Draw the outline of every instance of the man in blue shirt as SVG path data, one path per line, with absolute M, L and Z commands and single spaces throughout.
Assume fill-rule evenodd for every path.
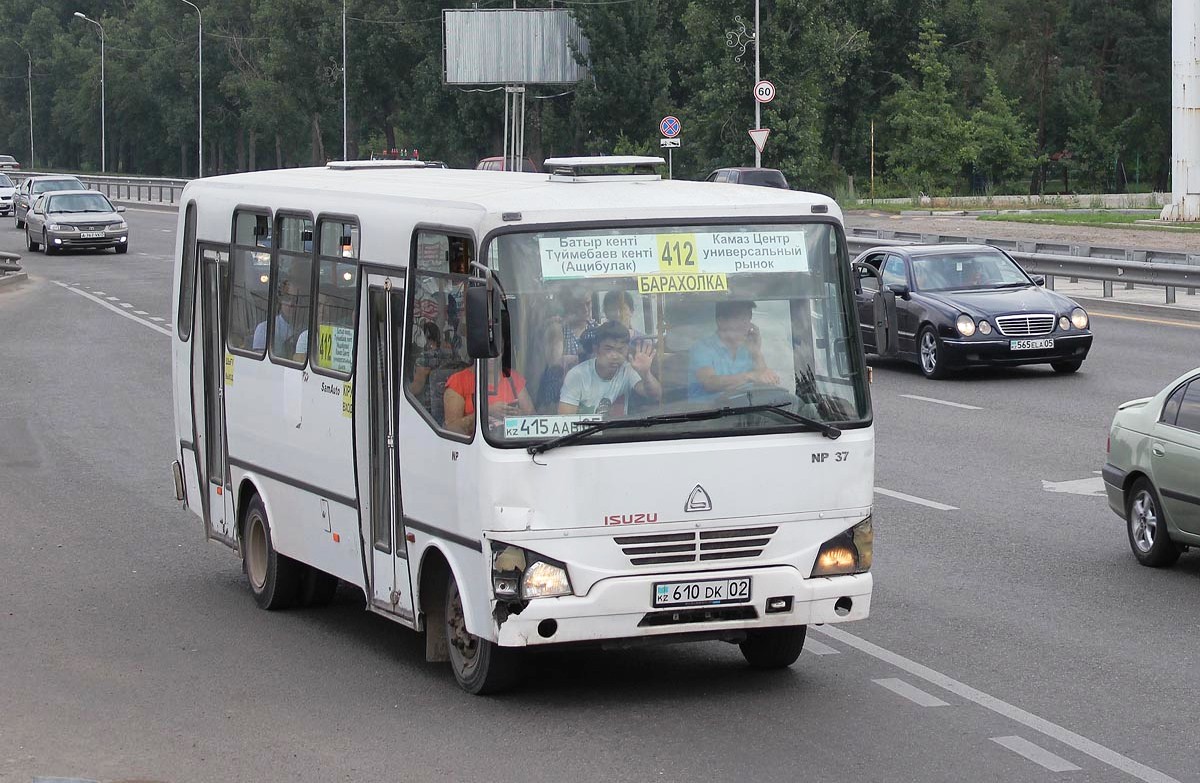
M 716 332 L 696 343 L 691 350 L 689 380 L 689 399 L 696 401 L 711 401 L 724 394 L 749 385 L 778 385 L 779 376 L 767 367 L 761 351 L 761 335 L 752 321 L 754 301 L 721 301 L 716 304 Z

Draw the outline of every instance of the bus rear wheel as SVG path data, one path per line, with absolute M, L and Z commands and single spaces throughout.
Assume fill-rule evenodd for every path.
M 787 627 L 763 629 L 749 632 L 746 640 L 740 644 L 740 648 L 748 664 L 753 668 L 763 670 L 787 668 L 792 665 L 799 657 L 802 651 L 806 636 L 806 626 Z
M 298 596 L 301 585 L 302 565 L 277 552 L 273 546 L 270 526 L 262 499 L 255 494 L 248 504 L 242 536 L 243 568 L 249 582 L 254 599 L 260 608 L 271 610 L 283 609 L 292 605 Z
M 495 693 L 509 689 L 516 681 L 519 670 L 518 653 L 471 634 L 467 628 L 462 601 L 454 576 L 450 574 L 446 590 L 445 621 L 450 663 L 456 679 L 461 687 L 469 693 L 479 695 Z

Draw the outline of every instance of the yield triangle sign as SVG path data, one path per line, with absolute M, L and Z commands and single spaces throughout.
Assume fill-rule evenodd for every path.
M 764 128 L 757 129 L 752 129 L 748 131 L 757 149 L 760 153 L 763 151 L 765 144 L 770 133 L 770 129 Z

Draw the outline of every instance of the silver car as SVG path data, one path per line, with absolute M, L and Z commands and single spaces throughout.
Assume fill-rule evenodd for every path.
M 0 173 L 0 215 L 12 214 L 14 209 L 14 203 L 16 192 L 16 187 L 12 181 L 6 174 Z
M 1125 519 L 1130 545 L 1137 560 L 1144 565 L 1155 567 L 1170 565 L 1190 546 L 1200 546 L 1200 367 L 1177 379 L 1153 397 L 1126 402 L 1119 406 L 1110 429 L 1108 458 L 1102 473 L 1110 508 Z
M 67 175 L 31 177 L 22 182 L 18 189 L 16 198 L 14 202 L 14 215 L 17 229 L 23 228 L 26 214 L 39 194 L 53 191 L 76 190 L 87 190 L 86 186 L 75 177 Z
M 113 248 L 117 254 L 128 252 L 128 225 L 119 213 L 124 212 L 124 207 L 116 207 L 103 194 L 88 190 L 58 191 L 42 194 L 34 203 L 33 209 L 26 216 L 26 239 L 29 250 L 34 251 L 42 247 L 47 255 L 70 249 L 100 249 Z

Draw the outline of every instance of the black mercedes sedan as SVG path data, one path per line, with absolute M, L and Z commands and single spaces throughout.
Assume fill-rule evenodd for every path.
M 1048 364 L 1059 373 L 1076 373 L 1089 352 L 1093 340 L 1087 312 L 1069 298 L 1044 287 L 1044 278 L 1027 274 L 1005 251 L 982 245 L 915 245 L 871 248 L 854 259 L 856 298 L 865 352 L 915 361 L 927 378 L 943 378 L 957 369 L 977 366 Z

